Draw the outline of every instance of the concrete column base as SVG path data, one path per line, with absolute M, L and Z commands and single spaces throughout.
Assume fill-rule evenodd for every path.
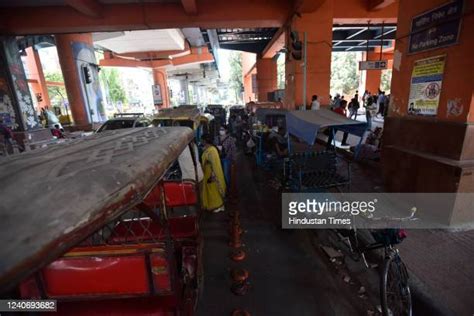
M 409 118 L 400 118 L 388 117 L 385 121 L 382 154 L 382 165 L 384 177 L 385 187 L 388 192 L 419 192 L 442 193 L 457 193 L 474 192 L 474 140 L 474 126 L 466 123 L 457 123 L 415 119 Z M 445 211 L 451 212 L 451 224 L 464 224 L 468 222 L 474 222 L 474 213 L 455 209 Z

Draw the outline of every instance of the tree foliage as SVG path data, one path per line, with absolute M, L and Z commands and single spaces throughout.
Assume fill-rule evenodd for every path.
M 242 69 L 241 52 L 235 51 L 230 52 L 230 70 L 229 85 L 230 89 L 234 92 L 235 98 L 236 103 L 242 103 L 242 93 L 243 89 L 242 74 Z
M 118 102 L 126 103 L 127 99 L 125 90 L 122 86 L 120 79 L 120 75 L 117 69 L 113 68 L 102 68 L 99 75 L 103 85 L 106 90 L 108 95 L 108 99 L 114 104 Z
M 387 69 L 382 71 L 381 80 L 381 89 L 387 93 L 385 94 L 389 94 L 390 88 L 391 87 L 392 71 L 391 69 Z
M 346 95 L 351 94 L 358 89 L 359 81 L 358 69 L 357 62 L 357 53 L 354 52 L 332 53 L 331 72 L 331 80 L 330 84 L 331 88 L 331 92 L 333 95 L 337 93 Z
M 286 58 L 284 53 L 280 53 L 278 58 L 277 61 L 277 75 L 278 89 L 285 89 L 285 64 Z
M 66 90 L 64 86 L 56 86 L 48 85 L 47 88 L 49 97 L 53 106 L 59 106 L 63 104 L 66 99 L 67 101 L 67 94 Z M 59 82 L 63 83 L 64 81 L 63 77 L 61 72 L 48 72 L 50 73 L 45 73 L 45 77 L 46 81 L 55 82 Z

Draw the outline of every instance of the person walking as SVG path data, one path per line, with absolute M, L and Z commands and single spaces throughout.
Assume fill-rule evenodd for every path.
M 333 101 L 331 108 L 333 110 L 334 110 L 340 107 L 341 97 L 339 93 L 337 93 L 334 98 Z
M 350 109 L 350 113 L 349 118 L 356 120 L 357 120 L 358 111 L 360 107 L 359 99 L 358 90 L 356 90 L 356 93 L 351 101 Z
M 320 108 L 320 104 L 318 100 L 318 96 L 317 95 L 313 95 L 312 97 L 311 110 L 319 110 Z
M 201 193 L 201 201 L 203 210 L 211 211 L 215 213 L 220 212 L 225 210 L 224 205 L 224 199 L 226 192 L 226 185 L 218 150 L 212 143 L 212 136 L 209 134 L 203 134 L 201 139 L 204 149 L 201 157 L 204 176 L 203 181 L 203 187 Z
M 378 114 L 382 114 L 380 115 L 383 116 L 385 103 L 385 92 L 383 91 L 381 91 L 378 96 L 377 101 L 377 106 L 378 112 L 377 110 L 376 116 L 378 116 Z
M 340 105 L 341 106 L 337 108 L 333 111 L 347 118 L 347 108 L 346 110 L 347 105 L 347 101 L 345 100 L 341 100 Z M 333 148 L 332 143 L 335 135 L 337 131 L 331 128 L 326 147 L 327 151 Z M 348 133 L 344 131 L 341 145 L 344 146 L 348 146 L 349 144 L 347 143 Z
M 232 170 L 235 169 L 236 155 L 237 155 L 236 148 L 236 143 L 234 138 L 230 134 L 227 127 L 223 126 L 219 129 L 218 148 L 220 151 L 220 155 L 222 163 L 223 170 L 227 186 L 231 188 L 231 183 L 233 176 L 233 174 Z
M 366 113 L 367 129 L 370 130 L 371 130 L 372 124 L 372 112 L 374 112 L 375 111 L 374 106 L 374 98 L 377 96 L 372 96 L 371 97 L 370 92 L 366 98 L 366 103 L 364 106 L 366 109 Z

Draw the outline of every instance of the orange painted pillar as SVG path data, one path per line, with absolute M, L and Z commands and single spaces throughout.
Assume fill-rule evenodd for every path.
M 307 70 L 306 93 L 303 99 L 303 60 L 292 60 L 292 56 L 287 62 L 285 68 L 286 72 L 285 104 L 290 108 L 294 108 L 303 104 L 309 104 L 312 95 L 318 95 L 321 105 L 325 106 L 329 105 L 331 66 L 332 42 L 332 34 L 334 10 L 334 5 L 333 0 L 325 0 L 317 10 L 311 13 L 303 14 L 299 17 L 295 17 L 289 31 L 297 31 L 300 39 L 303 43 L 304 31 L 307 35 Z M 289 41 L 289 34 L 287 37 L 287 44 Z
M 32 47 L 26 49 L 27 56 L 26 57 L 26 64 L 28 76 L 29 81 L 35 97 L 37 101 L 38 106 L 38 110 L 46 107 L 51 105 L 43 70 L 42 67 L 40 57 L 37 50 Z
M 242 74 L 244 90 L 244 103 L 247 103 L 251 101 L 256 101 L 256 54 L 247 52 L 242 52 L 241 56 L 242 68 Z
M 474 27 L 474 15 L 463 14 L 457 44 L 408 54 L 409 37 L 402 36 L 396 42 L 394 56 L 390 102 L 388 116 L 385 120 L 383 136 L 382 163 L 386 186 L 389 191 L 402 192 L 474 192 L 474 146 L 474 130 L 471 125 L 474 121 L 474 68 L 472 31 Z M 400 0 L 397 30 L 397 34 L 410 34 L 413 17 L 447 3 L 443 0 Z M 422 59 L 444 56 L 444 67 L 434 67 L 426 73 L 430 75 L 442 68 L 442 82 L 435 81 L 425 88 L 418 85 L 412 85 L 412 74 L 416 63 L 420 64 Z M 408 110 L 414 96 L 432 100 L 439 96 L 439 101 L 434 115 L 422 116 Z M 474 214 L 471 209 L 462 211 L 454 208 L 447 217 L 451 223 L 474 222 Z M 472 2 L 464 1 L 464 13 L 472 9 Z
M 275 60 L 271 58 L 259 58 L 256 63 L 257 75 L 257 90 L 258 92 L 257 97 L 259 102 L 268 101 L 268 93 L 273 91 L 277 89 L 277 64 Z
M 256 101 L 256 75 L 257 73 L 255 68 L 253 68 L 249 73 L 245 74 L 244 75 L 243 79 L 244 91 L 244 103 L 247 103 L 252 101 Z
M 77 126 L 81 128 L 90 128 L 92 123 L 89 113 L 88 106 L 83 94 L 83 89 L 79 70 L 77 68 L 72 45 L 73 42 L 81 42 L 93 46 L 92 38 L 92 34 L 88 33 L 83 34 L 59 34 L 55 36 L 59 60 L 68 97 L 69 104 L 74 123 Z
M 366 85 L 365 90 L 367 90 L 373 94 L 377 93 L 379 88 L 380 88 L 382 71 L 380 70 L 367 70 L 365 71 L 366 79 Z M 369 52 L 368 55 L 368 59 L 366 59 L 370 61 L 373 60 L 379 60 L 380 54 L 381 53 Z
M 170 99 L 167 79 L 167 75 L 166 70 L 161 69 L 157 68 L 153 68 L 153 76 L 154 84 L 160 86 L 161 93 L 162 97 L 162 104 L 155 104 L 156 109 L 157 108 L 169 108 L 170 106 Z

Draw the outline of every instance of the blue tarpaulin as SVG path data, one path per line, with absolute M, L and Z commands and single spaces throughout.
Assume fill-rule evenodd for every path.
M 366 130 L 366 123 L 350 119 L 328 109 L 322 108 L 318 110 L 296 111 L 289 111 L 286 115 L 286 125 L 289 133 L 303 140 L 310 145 L 314 145 L 318 131 L 322 128 L 330 127 L 362 137 Z

